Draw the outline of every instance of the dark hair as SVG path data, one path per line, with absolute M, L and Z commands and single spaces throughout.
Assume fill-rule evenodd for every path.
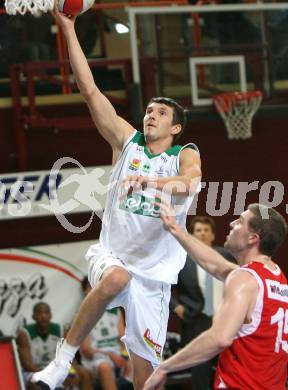
M 90 284 L 87 276 L 86 276 L 82 279 L 81 283 L 82 291 L 85 291 L 88 286 L 90 287 Z
M 173 99 L 165 97 L 154 97 L 152 98 L 151 98 L 147 105 L 148 106 L 152 103 L 164 104 L 165 105 L 169 107 L 173 108 L 173 120 L 172 124 L 175 125 L 180 124 L 181 126 L 181 131 L 177 134 L 174 137 L 174 141 L 180 137 L 184 130 L 187 122 L 186 113 L 183 107 Z
M 264 205 L 255 203 L 248 206 L 248 210 L 252 212 L 254 216 L 248 221 L 248 225 L 250 229 L 258 234 L 260 238 L 259 251 L 264 254 L 268 256 L 272 256 L 276 252 L 283 242 L 286 236 L 287 232 L 287 224 L 285 220 L 280 213 L 275 210 Z
M 189 231 L 192 235 L 194 232 L 194 231 L 196 223 L 200 223 L 205 224 L 210 226 L 212 231 L 215 236 L 216 232 L 216 228 L 214 220 L 211 217 L 207 216 L 197 216 L 192 219 L 190 224 L 189 227 Z
M 51 312 L 51 309 L 49 304 L 45 302 L 41 301 L 37 303 L 33 306 L 33 314 L 37 313 L 36 312 L 40 307 L 41 306 L 43 305 L 47 307 L 50 312 Z

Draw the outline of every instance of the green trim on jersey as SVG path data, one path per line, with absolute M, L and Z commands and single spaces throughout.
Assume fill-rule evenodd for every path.
M 51 322 L 49 324 L 48 330 L 48 334 L 46 335 L 40 335 L 38 331 L 36 323 L 34 324 L 29 324 L 24 326 L 24 327 L 27 331 L 29 335 L 32 340 L 37 337 L 40 337 L 44 342 L 48 337 L 50 335 L 54 335 L 60 338 L 62 336 L 61 332 L 61 328 L 60 324 L 59 324 Z
M 117 306 L 116 308 L 108 309 L 104 310 L 108 312 L 109 312 L 109 313 L 114 315 L 118 315 L 118 311 L 120 310 Z
M 136 134 L 134 136 L 131 140 L 130 143 L 136 143 L 140 146 L 144 146 L 145 144 L 145 139 L 144 134 L 136 130 Z
M 178 145 L 175 145 L 171 147 L 165 151 L 161 153 L 157 154 L 153 154 L 150 152 L 145 144 L 145 139 L 144 134 L 138 131 L 137 131 L 135 135 L 131 140 L 130 142 L 135 143 L 136 143 L 140 146 L 144 146 L 144 152 L 149 159 L 151 159 L 159 156 L 163 153 L 165 153 L 169 156 L 177 156 L 179 153 L 182 147 L 183 146 Z
M 166 154 L 169 156 L 177 156 L 179 153 L 182 147 L 183 146 L 175 145 L 171 147 L 165 151 L 161 153 L 155 154 L 155 155 L 150 152 L 149 151 L 146 145 L 144 147 L 144 152 L 149 159 L 151 159 L 160 156 L 160 155 L 165 153 Z
M 199 153 L 199 151 L 196 145 L 192 143 L 193 144 L 189 143 L 191 144 L 188 144 L 182 147 L 182 150 L 188 149 L 188 148 L 195 151 Z

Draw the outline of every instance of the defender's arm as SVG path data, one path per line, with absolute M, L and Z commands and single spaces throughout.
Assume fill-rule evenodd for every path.
M 228 279 L 225 287 L 223 303 L 215 317 L 211 328 L 204 332 L 176 354 L 162 363 L 154 372 L 147 381 L 143 390 L 151 390 L 159 388 L 159 384 L 162 384 L 169 372 L 179 371 L 202 363 L 209 360 L 231 345 L 242 324 L 248 319 L 256 301 L 258 290 L 258 286 L 256 281 L 251 275 L 246 272 L 237 272 Z

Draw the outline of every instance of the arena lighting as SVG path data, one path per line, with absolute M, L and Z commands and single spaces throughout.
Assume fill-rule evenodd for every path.
M 116 23 L 115 26 L 116 32 L 120 34 L 124 34 L 129 32 L 129 28 L 125 25 L 121 23 Z

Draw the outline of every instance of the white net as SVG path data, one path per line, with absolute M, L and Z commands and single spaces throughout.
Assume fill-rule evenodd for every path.
M 217 110 L 223 119 L 226 127 L 229 139 L 249 139 L 252 135 L 252 120 L 262 101 L 262 91 L 244 92 L 225 93 L 215 96 L 213 99 Z
M 53 9 L 54 5 L 54 0 L 5 0 L 5 7 L 7 14 L 14 15 L 19 14 L 23 15 L 28 12 L 34 15 L 38 14 L 41 12 L 48 12 L 48 11 Z

